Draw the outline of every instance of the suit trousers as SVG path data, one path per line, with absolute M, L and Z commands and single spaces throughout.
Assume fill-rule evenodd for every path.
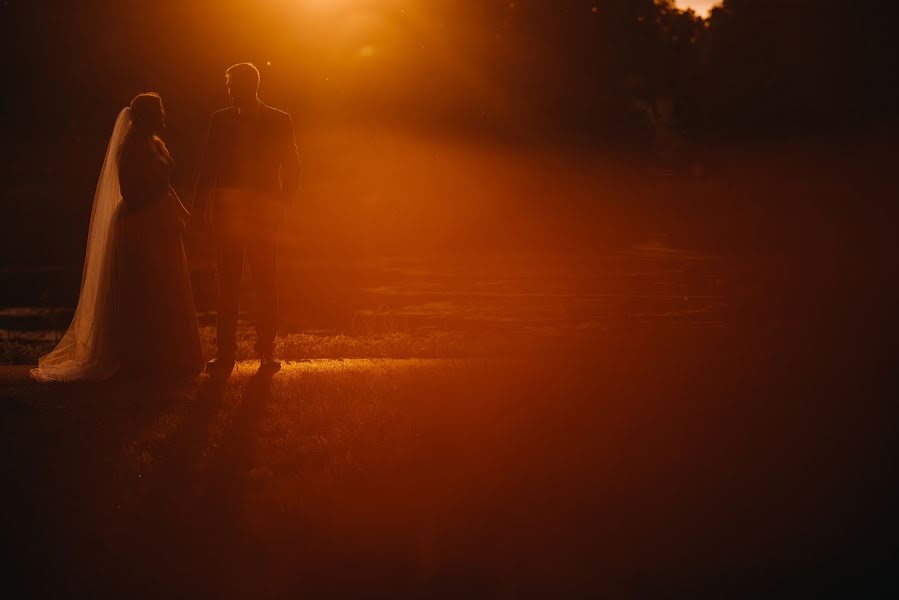
M 221 232 L 216 236 L 218 293 L 217 312 L 217 352 L 220 357 L 233 358 L 236 350 L 236 332 L 238 317 L 241 279 L 244 257 L 249 264 L 255 298 L 256 353 L 264 354 L 273 352 L 278 320 L 278 297 L 276 281 L 276 253 L 278 228 L 274 225 L 252 228 L 239 234 Z

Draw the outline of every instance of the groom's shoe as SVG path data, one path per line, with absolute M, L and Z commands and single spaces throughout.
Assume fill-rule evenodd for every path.
M 260 358 L 260 371 L 270 372 L 273 373 L 279 371 L 281 368 L 281 362 L 274 358 L 271 353 L 263 353 Z
M 235 360 L 233 358 L 225 357 L 216 357 L 206 362 L 206 371 L 226 375 L 231 373 L 235 364 Z

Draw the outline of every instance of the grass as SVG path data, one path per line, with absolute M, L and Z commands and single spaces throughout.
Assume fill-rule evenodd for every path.
M 25 381 L 12 382 L 6 390 L 16 399 L 12 418 L 3 421 L 4 443 L 22 444 L 14 470 L 37 490 L 41 505 L 55 497 L 68 499 L 48 512 L 33 507 L 24 511 L 42 522 L 26 520 L 15 527 L 24 549 L 19 559 L 40 572 L 43 534 L 57 539 L 53 552 L 67 565 L 67 578 L 54 577 L 48 588 L 93 593 L 124 589 L 136 578 L 151 586 L 160 585 L 249 596 L 286 594 L 309 578 L 324 588 L 342 579 L 340 562 L 350 560 L 355 583 L 386 584 L 382 577 L 403 569 L 421 570 L 420 589 L 429 590 L 435 566 L 419 565 L 416 547 L 453 534 L 452 501 L 459 474 L 441 445 L 451 431 L 463 434 L 472 443 L 483 443 L 457 427 L 473 413 L 497 419 L 496 407 L 476 407 L 483 395 L 472 383 L 496 381 L 483 361 L 350 359 L 291 363 L 273 379 L 255 377 L 251 363 L 241 363 L 228 383 L 203 378 L 196 384 L 118 381 L 37 387 Z M 51 454 L 34 441 L 54 437 Z M 11 499 L 30 497 L 24 488 Z
M 38 385 L 27 380 L 25 367 L 0 369 L 0 472 L 6 485 L 2 509 L 9 518 L 5 542 L 15 549 L 7 584 L 34 596 L 353 597 L 466 597 L 583 596 L 591 589 L 617 596 L 696 595 L 704 590 L 727 596 L 735 584 L 751 596 L 784 589 L 832 589 L 858 574 L 875 586 L 888 539 L 879 525 L 896 503 L 881 490 L 883 449 L 892 437 L 884 415 L 892 403 L 879 386 L 886 372 L 820 340 L 750 327 L 737 339 L 714 329 L 685 339 L 676 333 L 626 341 L 593 339 L 588 346 L 515 358 L 317 359 L 288 363 L 274 378 L 255 374 L 253 361 L 240 362 L 231 379 L 182 382 L 115 380 L 97 384 Z M 816 393 L 814 409 L 804 400 Z
M 53 349 L 51 344 L 37 343 L 30 342 L 28 343 L 10 339 L 0 339 L 0 364 L 36 364 L 38 358 Z
M 332 335 L 288 334 L 278 337 L 276 344 L 276 353 L 288 360 L 327 358 L 393 358 L 398 359 L 421 358 L 461 358 L 494 355 L 508 348 L 509 344 L 498 339 L 461 332 L 443 331 L 434 331 L 423 333 L 408 333 L 396 332 L 377 335 L 362 335 L 352 336 L 341 334 Z M 238 356 L 242 358 L 255 358 L 253 347 L 254 336 L 250 335 L 238 341 Z M 214 347 L 214 335 L 211 329 L 203 329 L 204 347 Z
M 680 238 L 713 231 L 712 247 L 765 249 L 771 264 L 736 282 L 748 290 L 717 327 L 681 328 L 659 317 L 638 324 L 625 316 L 668 312 L 645 309 L 638 293 L 599 298 L 620 326 L 618 330 L 592 329 L 575 340 L 475 336 L 457 331 L 388 331 L 359 335 L 288 333 L 277 340 L 286 368 L 272 379 L 253 374 L 252 332 L 241 332 L 238 369 L 229 381 L 174 382 L 114 380 L 98 384 L 36 385 L 24 369 L 0 368 L 0 472 L 4 541 L 12 550 L 6 586 L 36 597 L 398 597 L 644 597 L 677 596 L 753 597 L 821 595 L 870 596 L 897 571 L 889 553 L 895 538 L 893 469 L 896 297 L 892 242 L 878 256 L 867 253 L 892 222 L 885 217 L 848 229 L 834 214 L 864 214 L 841 189 L 803 193 L 808 177 L 798 177 L 788 193 L 802 194 L 803 203 L 784 204 L 772 153 L 772 169 L 745 168 L 754 185 L 727 187 L 727 178 L 704 180 L 708 193 L 694 194 L 694 183 L 683 183 L 683 199 L 666 209 L 704 216 L 684 220 Z M 5 362 L 31 363 L 47 349 L 5 340 L 0 347 Z M 644 296 L 670 292 L 659 261 Z M 207 354 L 214 348 L 212 327 L 201 329 Z M 595 219 L 583 218 L 582 229 L 601 238 Z M 356 213 L 360 229 L 371 229 L 365 213 Z M 397 304 L 419 307 L 429 297 Z
M 417 333 L 396 332 L 373 335 L 347 335 L 343 334 L 325 335 L 298 333 L 279 335 L 276 342 L 276 355 L 286 360 L 354 358 L 389 358 L 400 359 L 423 358 L 457 358 L 491 356 L 510 351 L 514 346 L 514 340 L 504 340 L 499 338 L 454 331 L 429 331 Z M 53 349 L 54 342 L 25 342 L 12 339 L 0 339 L 0 364 L 36 364 L 39 358 Z M 256 358 L 254 347 L 255 335 L 250 328 L 244 328 L 238 336 L 237 357 L 240 361 Z M 215 350 L 215 327 L 205 326 L 200 328 L 201 341 L 207 355 L 212 356 Z

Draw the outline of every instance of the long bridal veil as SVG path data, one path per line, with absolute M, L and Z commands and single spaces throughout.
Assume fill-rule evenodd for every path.
M 131 110 L 125 107 L 118 115 L 107 149 L 94 197 L 79 299 L 71 324 L 54 350 L 39 359 L 38 367 L 31 372 L 34 378 L 41 381 L 100 380 L 112 376 L 119 368 L 119 353 L 116 322 L 117 259 L 120 242 L 119 210 L 121 202 L 121 194 L 118 176 L 118 150 L 131 124 Z

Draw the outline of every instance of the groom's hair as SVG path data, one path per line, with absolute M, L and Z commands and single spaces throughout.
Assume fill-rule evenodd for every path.
M 260 74 L 258 69 L 252 62 L 245 62 L 233 65 L 226 70 L 226 75 L 230 77 L 232 81 L 236 82 L 240 85 L 252 85 L 258 90 L 260 79 Z

